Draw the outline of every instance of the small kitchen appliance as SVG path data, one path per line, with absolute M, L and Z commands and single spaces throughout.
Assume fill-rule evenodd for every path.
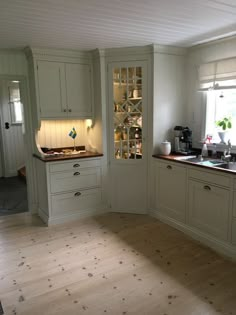
M 180 153 L 186 155 L 191 154 L 193 153 L 192 148 L 192 130 L 189 129 L 189 127 L 177 126 L 174 127 L 175 139 L 175 147 L 174 145 L 175 151 L 176 153 Z

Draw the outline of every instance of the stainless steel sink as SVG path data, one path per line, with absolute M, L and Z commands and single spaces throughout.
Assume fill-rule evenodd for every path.
M 227 169 L 229 170 L 236 171 L 236 163 L 234 162 L 226 162 L 228 163 L 223 163 L 219 165 L 216 165 L 217 168 Z
M 202 159 L 196 156 L 185 156 L 183 157 L 176 157 L 175 159 L 177 160 L 189 162 L 198 164 L 202 165 L 211 166 L 215 166 L 225 163 L 221 160 L 213 159 L 206 158 Z

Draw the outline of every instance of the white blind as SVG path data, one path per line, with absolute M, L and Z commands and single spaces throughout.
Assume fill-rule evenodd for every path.
M 199 84 L 200 90 L 207 90 L 210 88 L 217 89 L 221 89 L 236 88 L 236 58 L 231 58 L 229 59 L 224 59 L 213 62 L 207 63 L 200 65 L 198 70 L 199 76 Z

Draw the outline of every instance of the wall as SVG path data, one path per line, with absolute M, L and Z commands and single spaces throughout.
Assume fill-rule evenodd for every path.
M 154 51 L 153 72 L 153 149 L 154 153 L 159 153 L 160 143 L 166 140 L 171 141 L 173 147 L 174 141 L 174 134 L 173 130 L 176 125 L 180 125 L 182 126 L 186 124 L 186 49 L 166 47 L 166 48 L 156 46 Z
M 236 57 L 236 36 L 231 38 L 225 39 L 194 47 L 190 49 L 188 54 L 187 61 L 187 75 L 188 81 L 187 92 L 187 121 L 190 127 L 193 131 L 193 144 L 195 147 L 199 147 L 202 145 L 198 142 L 205 136 L 203 130 L 204 126 L 205 106 L 205 98 L 203 92 L 197 92 L 198 86 L 198 66 L 203 63 L 232 57 Z
M 76 129 L 77 135 L 75 139 L 75 146 L 87 145 L 87 136 L 86 132 L 85 121 L 81 120 L 55 120 L 50 121 L 48 120 L 46 121 L 42 121 L 40 130 L 38 133 L 38 140 L 41 147 L 53 148 L 70 147 L 74 146 L 74 141 L 69 135 L 69 133 L 73 127 Z

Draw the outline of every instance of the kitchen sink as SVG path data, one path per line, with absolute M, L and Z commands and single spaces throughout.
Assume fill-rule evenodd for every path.
M 208 166 L 216 166 L 222 164 L 223 164 L 226 163 L 221 160 L 217 159 L 213 159 L 205 158 L 201 160 L 199 157 L 195 156 L 185 156 L 183 157 L 176 157 L 175 159 L 177 160 L 189 162 L 198 164 Z
M 227 169 L 229 170 L 236 171 L 236 163 L 234 162 L 226 162 L 228 163 L 223 163 L 219 165 L 216 165 L 217 168 Z

